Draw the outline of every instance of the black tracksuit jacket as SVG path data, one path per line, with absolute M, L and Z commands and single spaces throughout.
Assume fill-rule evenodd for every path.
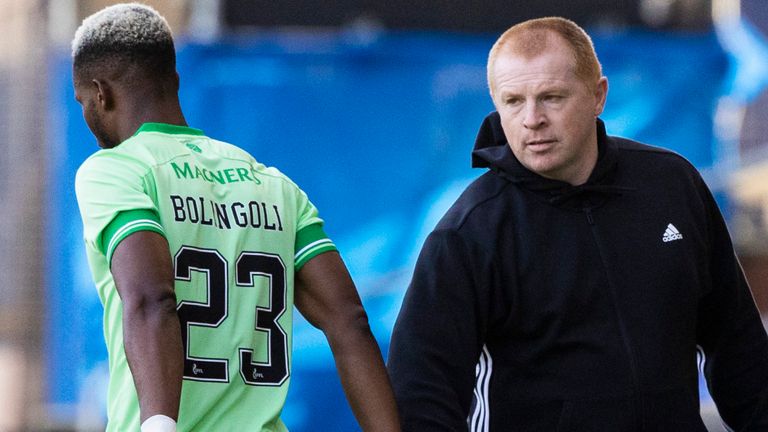
M 697 349 L 705 354 L 705 375 L 712 395 L 724 420 L 733 430 L 768 431 L 768 340 L 716 203 L 696 170 L 678 154 L 608 135 L 601 121 L 597 120 L 599 159 L 590 179 L 581 187 L 546 179 L 522 167 L 508 147 L 496 112 L 484 121 L 473 154 L 473 166 L 490 168 L 468 187 L 425 241 L 393 333 L 387 362 L 406 432 L 485 430 L 498 431 L 706 431 L 699 413 Z

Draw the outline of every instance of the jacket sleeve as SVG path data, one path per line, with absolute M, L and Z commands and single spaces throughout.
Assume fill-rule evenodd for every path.
M 704 371 L 711 394 L 725 423 L 735 431 L 768 431 L 768 339 L 749 287 L 734 252 L 725 224 L 714 200 L 707 188 L 703 185 L 709 222 L 710 246 L 710 268 L 712 285 L 700 304 L 698 323 L 698 344 L 703 348 L 706 361 Z
M 487 319 L 487 297 L 490 269 L 484 253 L 452 231 L 435 231 L 427 238 L 417 262 L 412 281 L 407 291 L 393 332 L 388 359 L 388 366 L 399 408 L 404 431 L 454 431 L 467 430 L 467 419 L 472 400 L 476 366 L 482 349 Z

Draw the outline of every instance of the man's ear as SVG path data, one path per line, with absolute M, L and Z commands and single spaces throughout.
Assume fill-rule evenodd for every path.
M 605 105 L 607 97 L 608 87 L 608 82 L 607 78 L 603 76 L 598 82 L 594 92 L 596 103 L 594 113 L 595 117 L 598 117 L 603 112 Z
M 95 87 L 96 95 L 96 100 L 99 106 L 102 110 L 107 111 L 114 109 L 115 101 L 114 95 L 114 91 L 111 85 L 106 80 L 93 79 L 91 84 Z

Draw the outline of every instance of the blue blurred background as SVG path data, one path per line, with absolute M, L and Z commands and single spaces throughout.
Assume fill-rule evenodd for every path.
M 260 162 L 279 168 L 300 185 L 318 207 L 357 284 L 377 340 L 386 356 L 391 330 L 423 239 L 464 187 L 482 171 L 470 169 L 470 154 L 478 127 L 492 108 L 485 80 L 486 55 L 500 31 L 460 31 L 413 25 L 390 28 L 367 18 L 352 25 L 333 27 L 261 27 L 256 31 L 215 31 L 201 23 L 200 31 L 179 32 L 177 44 L 182 103 L 188 122 L 211 136 L 247 148 Z M 768 42 L 758 25 L 733 12 L 719 23 L 675 25 L 632 18 L 626 25 L 584 18 L 610 83 L 605 119 L 609 132 L 675 150 L 689 159 L 704 173 L 731 225 L 737 223 L 745 205 L 730 188 L 729 176 L 745 166 L 745 155 L 761 154 L 765 141 L 746 143 L 759 151 L 743 152 L 740 128 L 746 109 L 768 91 Z M 46 372 L 37 400 L 42 408 L 25 410 L 20 424 L 6 430 L 100 430 L 104 421 L 107 370 L 101 323 L 102 309 L 91 280 L 82 245 L 82 228 L 74 194 L 74 173 L 81 162 L 98 148 L 73 97 L 69 53 L 64 44 L 52 44 L 44 56 L 47 86 L 44 201 L 42 254 L 45 265 L 40 349 L 44 358 L 66 366 L 66 373 Z M 345 402 L 325 338 L 298 315 L 294 329 L 293 375 L 284 420 L 292 431 L 352 431 L 358 428 Z M 714 409 L 703 387 L 703 408 Z M 761 255 L 745 243 L 744 250 L 755 256 Z M 768 282 L 755 279 L 752 287 Z M 753 274 L 762 275 L 763 263 Z

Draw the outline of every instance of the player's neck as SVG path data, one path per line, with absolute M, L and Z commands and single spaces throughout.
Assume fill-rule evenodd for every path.
M 133 135 L 144 123 L 162 123 L 181 126 L 186 126 L 188 125 L 182 112 L 178 101 L 171 101 L 167 103 L 155 103 L 137 104 L 133 110 L 128 114 L 124 116 L 126 120 L 120 130 L 121 142 Z

